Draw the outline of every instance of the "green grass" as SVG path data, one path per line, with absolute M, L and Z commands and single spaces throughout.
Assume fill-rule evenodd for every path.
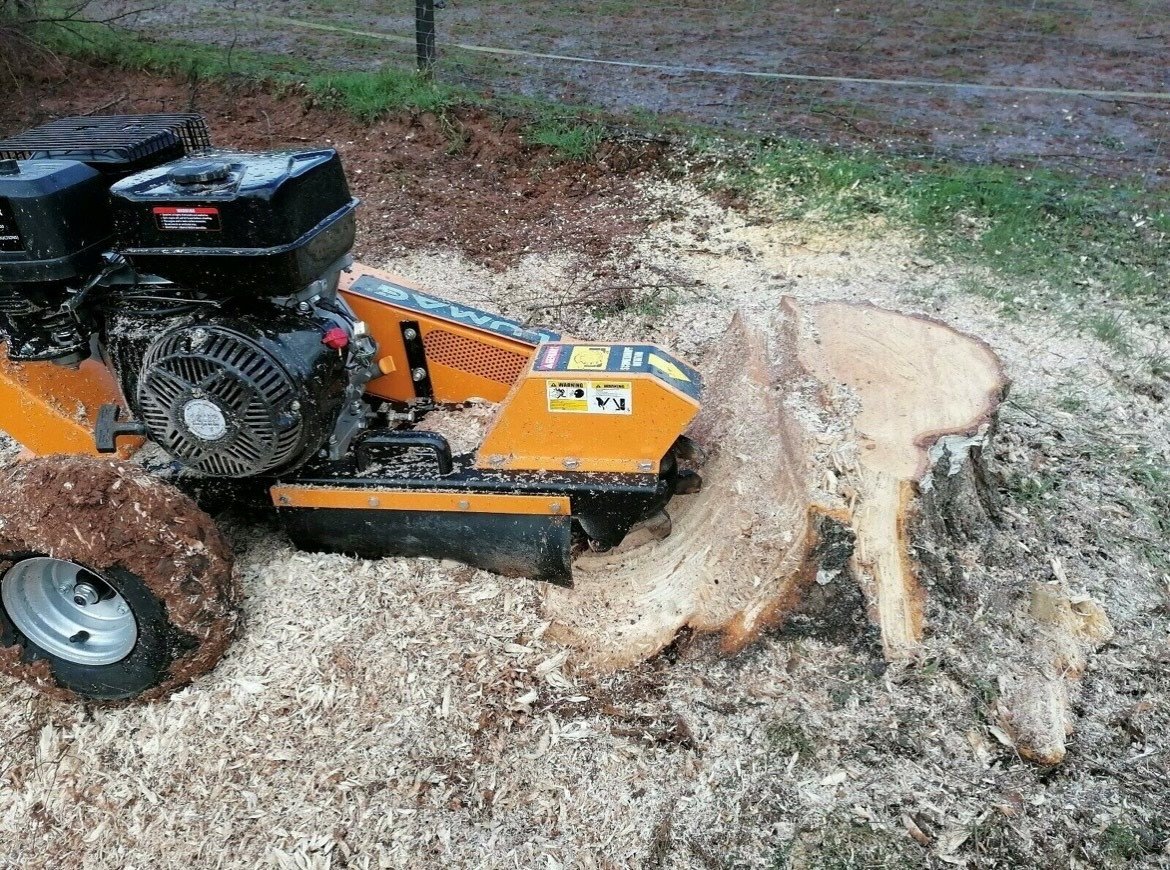
M 169 41 L 152 41 L 139 38 L 125 32 L 94 24 L 74 23 L 69 27 L 43 26 L 37 42 L 55 53 L 80 59 L 110 64 L 128 69 L 218 79 L 239 77 L 277 82 L 300 80 L 312 74 L 312 68 L 299 58 L 283 55 L 271 55 L 207 45 Z
M 1017 394 L 1004 406 L 1003 420 L 1010 426 L 1020 425 L 1022 433 L 1037 430 L 1042 440 L 1052 439 L 1052 446 L 1046 449 L 1047 461 L 1036 468 L 1022 462 L 1021 472 L 1007 476 L 1003 493 L 1019 505 L 1040 510 L 1033 516 L 1043 524 L 1060 523 L 1072 513 L 1084 512 L 1087 504 L 1113 503 L 1124 510 L 1119 515 L 1104 513 L 1094 530 L 1102 539 L 1131 549 L 1158 572 L 1170 571 L 1170 557 L 1164 543 L 1170 539 L 1170 465 L 1159 451 L 1156 441 L 1138 433 L 1118 434 L 1105 422 L 1110 416 L 1076 391 L 1076 385 L 1068 384 L 1064 393 L 1047 398 Z M 1053 416 L 1049 403 L 1066 414 Z M 1092 488 L 1087 491 L 1084 482 L 1092 480 Z
M 780 141 L 759 145 L 722 165 L 714 183 L 742 194 L 767 200 L 787 216 L 859 225 L 874 216 L 917 233 L 927 254 L 986 266 L 996 273 L 1027 281 L 1027 292 L 1000 300 L 1006 309 L 1035 309 L 1055 312 L 1116 349 L 1128 350 L 1130 326 L 1170 323 L 1170 215 L 1170 195 L 1131 185 L 1112 184 L 1044 171 L 902 159 L 864 151 L 832 150 L 797 141 Z
M 525 140 L 529 143 L 550 148 L 564 159 L 583 161 L 591 159 L 605 136 L 605 129 L 595 124 L 556 120 L 540 120 L 525 128 L 523 135 Z
M 40 35 L 41 44 L 59 54 L 139 70 L 204 79 L 245 79 L 285 84 L 301 84 L 323 104 L 344 111 L 367 123 L 399 113 L 433 113 L 442 115 L 461 106 L 485 104 L 471 91 L 419 75 L 415 70 L 388 67 L 372 72 L 324 72 L 305 61 L 294 57 L 174 41 L 152 41 L 122 30 L 78 22 L 67 28 L 45 26 Z M 531 119 L 523 134 L 530 144 L 550 148 L 560 159 L 586 161 L 593 157 L 607 130 L 584 116 L 598 112 L 583 107 L 572 110 L 528 98 L 504 96 L 491 107 Z
M 819 832 L 818 841 L 789 844 L 776 850 L 772 856 L 771 863 L 773 870 L 869 870 L 910 870 L 923 866 L 921 850 L 903 833 L 875 829 L 852 818 L 847 813 L 837 812 L 826 818 Z
M 815 749 L 813 742 L 803 728 L 794 722 L 781 720 L 773 722 L 766 726 L 765 735 L 771 755 L 782 763 L 786 763 L 794 754 L 799 756 L 801 760 L 807 760 L 812 757 Z
M 49 27 L 44 29 L 42 43 L 57 53 L 132 69 L 182 75 L 204 79 L 224 79 L 241 78 L 285 84 L 301 83 L 324 104 L 344 110 L 366 122 L 401 112 L 443 112 L 470 99 L 469 95 L 455 88 L 431 81 L 412 70 L 387 68 L 374 72 L 321 73 L 310 64 L 298 58 L 170 41 L 149 41 L 126 33 L 95 25 L 75 25 L 68 29 Z
M 1110 867 L 1123 867 L 1143 856 L 1145 851 L 1136 831 L 1120 822 L 1114 821 L 1100 835 L 1099 844 L 1102 856 Z
M 443 113 L 468 100 L 468 96 L 459 89 L 437 83 L 414 71 L 386 68 L 374 73 L 354 72 L 312 75 L 307 82 L 309 90 L 327 104 L 347 111 L 363 121 L 371 122 L 383 117 L 403 112 L 420 112 Z

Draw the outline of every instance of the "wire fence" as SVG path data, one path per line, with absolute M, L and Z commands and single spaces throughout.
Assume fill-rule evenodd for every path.
M 844 0 L 833 5 L 759 0 L 454 0 L 372 0 L 283 0 L 255 3 L 184 0 L 141 15 L 136 26 L 161 35 L 295 53 L 346 69 L 422 66 L 439 81 L 490 94 L 507 94 L 599 109 L 618 116 L 652 116 L 765 136 L 796 136 L 823 142 L 872 147 L 901 154 L 1056 167 L 1105 176 L 1140 178 L 1156 186 L 1170 183 L 1170 0 L 903 0 L 898 3 Z

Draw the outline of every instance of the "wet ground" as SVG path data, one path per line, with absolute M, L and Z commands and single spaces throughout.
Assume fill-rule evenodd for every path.
M 625 0 L 451 0 L 436 13 L 441 79 L 487 92 L 520 94 L 627 114 L 656 113 L 689 123 L 871 146 L 896 152 L 1060 167 L 1108 176 L 1136 175 L 1150 182 L 1166 182 L 1170 146 L 1170 72 L 1164 60 L 1170 35 L 1170 3 L 1160 0 L 1009 2 L 876 3 L 871 0 L 849 0 L 830 6 L 752 0 L 648 2 Z M 295 55 L 341 68 L 373 69 L 382 64 L 409 67 L 415 62 L 413 4 L 352 0 L 181 0 L 128 19 L 136 29 L 159 36 Z M 708 71 L 719 70 L 943 83 L 938 87 L 771 79 Z M 1093 96 L 955 87 L 968 84 L 1133 92 L 1125 96 Z M 342 32 L 294 26 L 287 19 L 340 28 Z M 518 50 L 518 55 L 486 53 L 465 46 Z M 131 4 L 106 1 L 96 7 L 123 9 Z M 590 63 L 569 58 L 589 58 L 636 66 Z

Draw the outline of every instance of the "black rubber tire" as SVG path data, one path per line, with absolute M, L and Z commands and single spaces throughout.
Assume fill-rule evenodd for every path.
M 0 671 L 24 680 L 51 695 L 102 702 L 155 698 L 170 693 L 215 666 L 237 629 L 239 594 L 234 582 L 230 549 L 211 519 L 188 498 L 131 463 L 75 457 L 49 457 L 0 469 L 0 577 L 22 559 L 43 555 L 73 562 L 98 574 L 121 595 L 134 614 L 139 631 L 134 648 L 119 662 L 99 666 L 79 664 L 54 656 L 22 635 L 0 602 Z
M 166 678 L 172 659 L 171 650 L 184 645 L 184 638 L 167 620 L 165 607 L 140 577 L 120 567 L 113 566 L 102 572 L 102 578 L 124 599 L 134 615 L 138 630 L 135 646 L 125 658 L 112 664 L 101 666 L 85 666 L 54 656 L 20 633 L 0 600 L 0 647 L 19 647 L 21 665 L 34 666 L 42 660 L 49 665 L 57 685 L 85 699 L 107 701 L 134 698 L 162 683 Z M 0 561 L 13 563 L 49 554 L 28 552 L 24 553 L 0 553 Z

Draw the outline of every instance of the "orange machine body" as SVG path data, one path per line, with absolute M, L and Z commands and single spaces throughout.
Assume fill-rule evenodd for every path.
M 416 376 L 419 360 L 410 359 L 410 329 L 421 344 L 429 402 L 460 403 L 476 398 L 500 405 L 477 456 L 476 466 L 486 470 L 656 473 L 662 459 L 699 410 L 699 377 L 694 371 L 656 346 L 569 342 L 551 330 L 533 330 L 501 316 L 432 296 L 407 280 L 387 272 L 356 265 L 342 276 L 340 292 L 378 344 L 380 374 L 366 386 L 370 396 L 400 403 L 423 398 Z M 7 361 L 0 347 L 0 427 L 34 454 L 95 454 L 94 423 L 103 404 L 126 405 L 115 377 L 100 361 L 90 360 L 73 369 L 46 363 L 17 364 Z M 129 456 L 142 444 L 141 438 L 120 440 L 120 455 Z
M 341 294 L 379 345 L 379 363 L 382 374 L 367 385 L 368 394 L 393 401 L 410 401 L 418 396 L 403 336 L 404 328 L 418 329 L 425 350 L 430 386 L 435 402 L 460 403 L 475 398 L 493 402 L 501 402 L 524 371 L 537 343 L 561 338 L 556 332 L 530 330 L 515 321 L 430 295 L 411 282 L 391 273 L 356 265 L 342 275 Z
M 699 376 L 656 345 L 593 344 L 554 342 L 542 345 L 501 406 L 479 450 L 476 466 L 482 469 L 544 471 L 612 472 L 636 474 L 658 473 L 661 462 L 679 436 L 683 434 L 699 411 Z
M 399 275 L 356 265 L 342 278 L 341 293 L 378 343 L 382 375 L 366 386 L 369 394 L 396 401 L 410 401 L 418 396 L 402 330 L 412 328 L 421 334 L 430 389 L 436 402 L 457 403 L 477 398 L 501 404 L 478 453 L 477 468 L 506 470 L 657 473 L 662 459 L 699 411 L 699 374 L 658 347 L 646 345 L 565 342 L 555 331 L 531 329 L 504 317 L 434 297 Z
M 94 360 L 85 361 L 77 368 L 64 367 L 45 362 L 22 364 L 8 361 L 5 346 L 0 345 L 0 428 L 33 454 L 40 455 L 63 454 L 96 454 L 94 430 L 98 411 L 103 404 L 125 405 L 117 380 L 107 367 Z M 142 444 L 142 438 L 121 440 L 119 455 L 127 458 Z

